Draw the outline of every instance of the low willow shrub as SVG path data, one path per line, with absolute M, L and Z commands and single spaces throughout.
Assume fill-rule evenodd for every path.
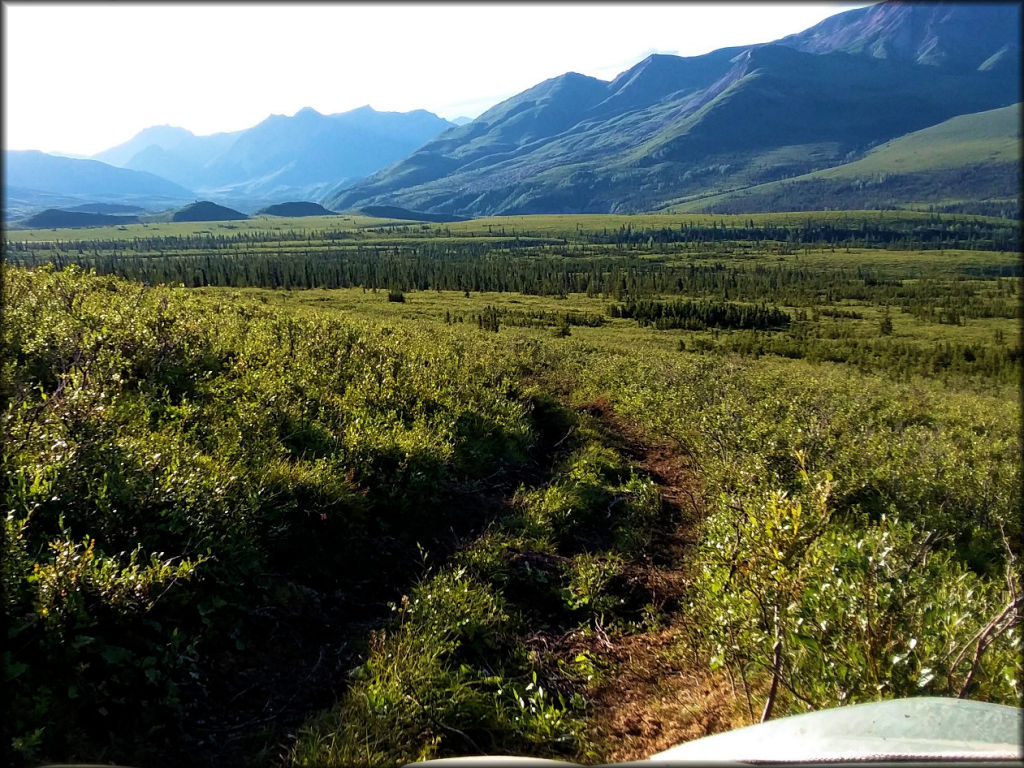
M 699 627 L 699 642 L 710 655 L 712 668 L 726 666 L 749 686 L 748 676 L 762 682 L 777 679 L 776 690 L 791 713 L 879 699 L 919 695 L 964 696 L 1014 705 L 1020 699 L 1020 579 L 1008 563 L 1005 582 L 978 575 L 930 534 L 898 519 L 863 520 L 861 525 L 833 520 L 829 497 L 830 476 L 810 479 L 799 493 L 778 492 L 732 506 L 723 498 L 706 524 L 697 564 L 690 609 Z
M 514 513 L 499 521 L 438 572 L 428 576 L 394 607 L 394 621 L 370 641 L 365 663 L 353 672 L 353 682 L 336 707 L 309 722 L 299 734 L 290 758 L 298 765 L 397 765 L 414 760 L 458 755 L 511 754 L 564 758 L 586 752 L 586 689 L 600 677 L 598 667 L 586 653 L 545 665 L 523 640 L 531 632 L 591 631 L 597 625 L 628 631 L 641 628 L 642 606 L 631 605 L 618 579 L 628 558 L 639 556 L 640 529 L 650 530 L 663 512 L 652 480 L 638 476 L 624 457 L 604 445 L 584 426 L 574 449 L 545 486 L 517 493 Z
M 197 659 L 217 649 L 262 640 L 246 636 L 246 615 L 292 583 L 333 590 L 383 566 L 372 541 L 412 542 L 433 533 L 448 511 L 446 492 L 518 466 L 534 447 L 531 394 L 522 379 L 542 363 L 535 343 L 507 343 L 330 318 L 298 316 L 236 296 L 212 297 L 165 287 L 146 287 L 109 276 L 47 268 L 6 270 L 4 287 L 2 495 L 6 526 L 2 574 L 11 642 L 3 657 L 14 716 L 9 725 L 21 759 L 152 762 L 180 742 L 182 714 L 196 702 L 182 698 L 183 685 L 197 689 Z
M 693 635 L 688 641 L 707 660 L 732 674 L 742 697 L 744 688 L 764 697 L 775 679 L 777 707 L 796 712 L 859 701 L 922 694 L 960 696 L 1016 705 L 1021 696 L 1021 567 L 1015 553 L 1020 551 L 1020 405 L 1006 390 L 959 388 L 934 380 L 893 381 L 840 366 L 810 365 L 802 361 L 758 361 L 626 350 L 608 354 L 582 350 L 567 363 L 580 383 L 576 397 L 585 402 L 602 396 L 651 435 L 675 444 L 701 472 L 708 515 L 699 537 L 701 543 L 690 599 Z M 763 701 L 751 702 L 751 716 L 763 716 Z
M 522 629 L 503 599 L 493 589 L 467 575 L 465 569 L 447 569 L 420 584 L 396 607 L 396 620 L 371 640 L 367 662 L 353 672 L 354 682 L 338 707 L 321 716 L 300 733 L 292 758 L 297 765 L 391 765 L 448 754 L 488 754 L 529 751 L 551 754 L 571 753 L 581 733 L 581 721 L 559 696 L 550 693 L 539 684 L 519 635 Z

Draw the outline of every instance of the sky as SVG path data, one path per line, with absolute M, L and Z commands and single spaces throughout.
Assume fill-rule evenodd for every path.
M 542 81 L 572 70 L 607 81 L 652 53 L 692 56 L 729 46 L 767 42 L 803 30 L 836 13 L 870 4 L 865 2 L 715 3 L 675 2 L 588 3 L 430 2 L 209 3 L 3 2 L 3 147 L 89 156 L 123 142 L 150 125 L 175 125 L 199 135 L 250 128 L 272 114 L 291 115 L 307 105 L 327 115 L 369 105 L 380 111 L 428 110 L 444 118 L 476 117 L 491 106 Z

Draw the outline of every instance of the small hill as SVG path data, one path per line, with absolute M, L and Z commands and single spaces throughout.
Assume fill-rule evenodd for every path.
M 180 222 L 243 220 L 250 218 L 246 214 L 208 201 L 198 201 L 175 212 L 172 217 L 172 221 Z
M 269 206 L 256 212 L 256 215 L 268 215 L 286 217 L 298 217 L 331 215 L 334 213 L 316 202 L 296 201 L 294 202 L 285 202 Z
M 395 206 L 379 205 L 365 207 L 359 210 L 359 214 L 375 218 L 386 218 L 438 223 L 444 223 L 470 220 L 469 218 L 450 214 L 415 211 Z
M 47 228 L 62 228 L 108 226 L 139 222 L 138 217 L 129 215 L 109 215 L 105 214 L 57 209 L 48 209 L 22 220 L 21 225 L 26 228 L 38 229 Z

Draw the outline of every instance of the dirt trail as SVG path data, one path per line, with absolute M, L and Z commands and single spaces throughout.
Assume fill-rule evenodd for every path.
M 590 740 L 608 763 L 640 760 L 686 741 L 750 724 L 727 677 L 694 662 L 688 646 L 685 592 L 696 547 L 696 526 L 704 512 L 701 502 L 701 479 L 695 463 L 682 446 L 647 439 L 636 425 L 617 417 L 608 401 L 596 401 L 585 408 L 606 428 L 608 442 L 618 448 L 657 483 L 662 501 L 676 523 L 663 533 L 662 542 L 645 565 L 647 581 L 667 589 L 666 597 L 678 605 L 665 627 L 655 632 L 617 637 L 606 645 L 601 655 L 612 670 L 599 689 L 591 695 Z

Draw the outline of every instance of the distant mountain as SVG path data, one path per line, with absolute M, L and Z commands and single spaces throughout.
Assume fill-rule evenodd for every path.
M 233 220 L 245 220 L 249 218 L 246 214 L 208 201 L 198 201 L 175 212 L 172 217 L 172 221 L 181 222 L 224 221 Z
M 1021 103 L 1008 107 L 960 116 L 882 144 L 855 161 L 805 175 L 694 200 L 675 206 L 671 210 L 688 212 L 743 213 L 767 210 L 804 210 L 912 207 L 1015 218 L 1019 214 L 1021 182 Z
M 139 221 L 138 216 L 130 215 L 111 215 L 96 213 L 55 209 L 48 209 L 20 221 L 21 226 L 27 228 L 60 228 L 106 226 L 134 223 Z
M 148 163 L 146 157 L 152 158 L 155 153 L 146 154 L 148 150 L 156 149 L 170 154 L 190 166 L 200 167 L 229 146 L 241 132 L 219 133 L 206 136 L 197 136 L 184 128 L 167 125 L 145 128 L 126 142 L 96 154 L 93 158 L 113 165 L 151 172 L 169 178 L 168 171 L 174 174 L 181 172 L 157 161 L 154 166 L 151 159 Z M 190 182 L 180 182 L 189 187 Z M 134 159 L 141 154 L 141 160 Z
M 204 136 L 196 136 L 184 129 L 168 126 L 161 126 L 145 130 L 126 143 L 107 151 L 119 160 L 116 164 L 137 170 L 141 170 L 165 177 L 190 188 L 200 189 L 202 185 L 202 172 L 204 167 L 229 148 L 243 132 L 220 133 Z
M 4 219 L 17 218 L 47 208 L 67 208 L 88 203 L 117 203 L 155 209 L 170 208 L 196 197 L 191 191 L 165 179 L 143 172 L 119 168 L 94 160 L 76 159 L 52 155 L 32 150 L 24 151 L 4 150 Z
M 467 123 L 472 122 L 473 118 L 468 117 L 464 116 L 460 116 L 452 119 L 451 121 L 454 125 L 459 126 L 465 125 Z
M 249 130 L 198 137 L 183 128 L 160 126 L 146 129 L 129 141 L 95 156 L 127 167 L 161 175 L 196 190 L 198 194 L 251 209 L 278 202 L 299 199 L 317 199 L 340 184 L 352 183 L 402 158 L 454 125 L 422 109 L 407 113 L 379 112 L 368 106 L 342 113 L 326 116 L 308 107 L 291 116 L 273 115 Z
M 317 203 L 309 202 L 285 202 L 266 207 L 256 212 L 256 215 L 268 215 L 286 217 L 298 217 L 331 215 L 334 213 Z
M 811 29 L 773 44 L 723 49 L 699 57 L 651 56 L 609 82 L 571 73 L 552 78 L 497 105 L 469 124 L 451 129 L 402 160 L 358 183 L 341 185 L 324 198 L 325 205 L 338 211 L 386 204 L 425 212 L 473 215 L 554 212 L 648 211 L 691 196 L 712 194 L 808 173 L 854 160 L 873 147 L 958 115 L 1007 106 L 1020 100 L 1019 6 L 912 4 L 889 2 L 837 15 Z

